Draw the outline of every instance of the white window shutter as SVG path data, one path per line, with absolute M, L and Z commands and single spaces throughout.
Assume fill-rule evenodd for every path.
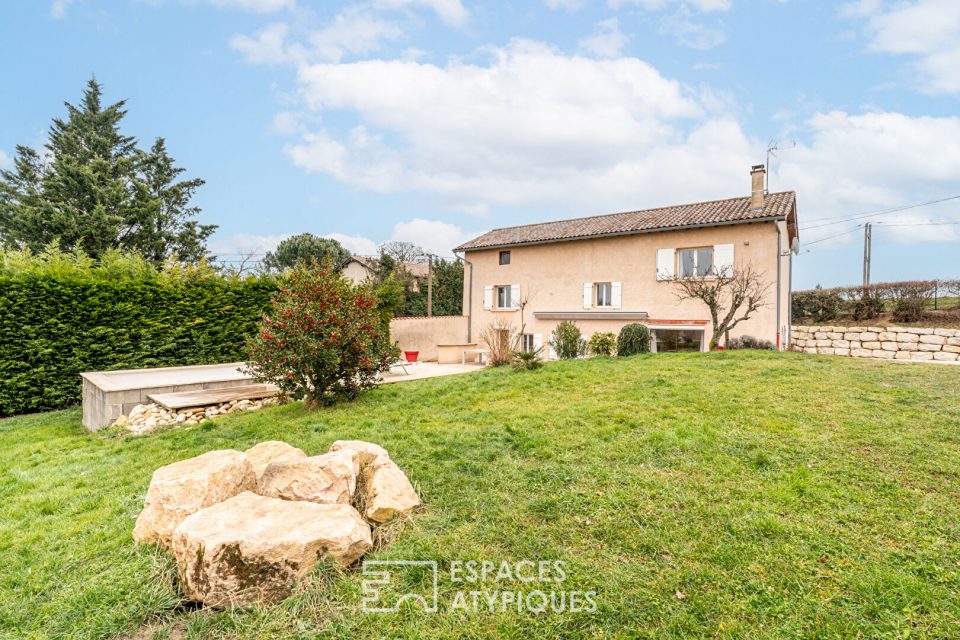
M 557 354 L 553 344 L 554 340 L 554 335 L 555 334 L 551 333 L 550 338 L 548 345 L 548 358 L 553 359 L 557 359 Z
M 612 308 L 617 309 L 621 308 L 622 286 L 622 282 L 611 282 L 611 304 Z
M 484 287 L 484 291 L 483 306 L 484 310 L 491 310 L 493 305 L 493 286 L 488 285 Z
M 543 345 L 542 334 L 533 334 L 533 343 L 534 351 L 541 349 Z
M 720 244 L 714 246 L 714 265 L 717 274 L 732 275 L 734 267 L 734 244 Z
M 656 276 L 657 280 L 672 280 L 675 275 L 675 261 L 674 259 L 675 249 L 658 249 L 656 256 L 656 267 L 657 271 Z
M 518 309 L 520 305 L 520 300 L 521 296 L 520 291 L 520 284 L 511 284 L 511 305 L 513 309 Z
M 593 284 L 589 282 L 585 282 L 583 285 L 583 309 L 591 309 L 592 307 Z

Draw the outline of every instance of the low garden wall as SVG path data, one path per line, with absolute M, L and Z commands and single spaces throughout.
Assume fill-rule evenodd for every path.
M 792 350 L 807 353 L 869 358 L 923 361 L 957 361 L 960 357 L 960 330 L 939 328 L 890 327 L 872 327 L 810 326 L 801 325 L 792 327 Z
M 401 317 L 392 319 L 390 324 L 391 340 L 397 343 L 400 348 L 405 351 L 420 351 L 419 360 L 436 360 L 438 356 L 438 344 L 462 343 L 466 341 L 467 325 L 467 316 L 434 316 L 432 317 Z

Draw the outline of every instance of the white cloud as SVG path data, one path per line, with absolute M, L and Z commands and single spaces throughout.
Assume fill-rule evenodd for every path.
M 74 0 L 54 0 L 51 5 L 50 10 L 50 17 L 57 20 L 61 20 L 66 18 L 67 10 L 71 4 L 73 4 Z
M 355 235 L 348 235 L 340 233 L 328 233 L 323 236 L 329 238 L 336 240 L 354 255 L 368 256 L 372 256 L 377 254 L 378 243 L 366 237 Z
M 772 189 L 786 188 L 797 189 L 802 227 L 815 225 L 817 219 L 887 208 L 954 195 L 960 179 L 960 147 L 943 142 L 960 139 L 960 117 L 913 117 L 898 113 L 883 112 L 854 115 L 839 111 L 815 115 L 804 127 L 811 137 L 810 142 L 784 152 L 773 178 Z M 904 242 L 923 240 L 955 240 L 955 227 L 897 227 L 895 239 Z M 879 218 L 886 222 L 930 222 L 950 213 L 955 220 L 954 206 L 921 208 Z M 804 236 L 807 241 L 844 230 L 844 224 L 809 230 Z M 838 243 L 856 240 L 855 235 L 836 239 Z
M 440 221 L 415 218 L 411 220 L 397 223 L 394 228 L 390 239 L 408 241 L 421 246 L 429 252 L 442 256 L 451 256 L 453 248 L 479 234 L 466 232 L 460 226 Z
M 384 41 L 400 39 L 404 34 L 399 25 L 379 18 L 364 8 L 351 7 L 339 12 L 328 25 L 323 28 L 305 33 L 305 44 L 291 40 L 291 27 L 283 23 L 272 24 L 263 29 L 254 36 L 238 35 L 231 39 L 230 46 L 241 53 L 247 62 L 257 64 L 277 64 L 287 62 L 329 61 L 338 62 L 348 54 L 368 54 L 378 50 Z
M 398 25 L 381 19 L 363 9 L 355 8 L 348 8 L 338 14 L 330 24 L 322 30 L 316 31 L 309 36 L 310 50 L 320 59 L 338 61 L 346 54 L 365 54 L 378 50 L 384 40 L 399 39 L 404 33 Z
M 654 11 L 668 9 L 675 6 L 694 8 L 702 12 L 726 11 L 730 9 L 732 5 L 732 0 L 609 0 L 608 3 L 611 8 L 617 9 L 629 5 L 637 6 L 643 9 Z
M 247 62 L 258 64 L 277 64 L 290 61 L 290 56 L 286 46 L 286 38 L 290 28 L 284 23 L 274 23 L 264 28 L 254 37 L 243 35 L 234 36 L 230 42 L 230 46 L 241 53 Z
M 563 9 L 569 11 L 577 11 L 583 7 L 587 0 L 544 0 L 544 3 L 550 8 L 555 10 L 558 9 Z
M 842 14 L 850 16 L 866 18 L 866 32 L 872 37 L 868 49 L 874 52 L 914 56 L 914 66 L 919 73 L 922 89 L 932 93 L 960 93 L 960 3 L 955 0 L 919 0 L 895 3 L 889 6 L 867 0 L 845 6 Z
M 751 160 L 748 140 L 732 119 L 720 118 L 698 122 L 707 114 L 694 95 L 637 58 L 598 60 L 562 54 L 537 42 L 513 41 L 508 47 L 490 51 L 493 59 L 487 66 L 453 61 L 444 66 L 399 60 L 369 60 L 348 64 L 300 65 L 299 74 L 305 107 L 320 112 L 339 110 L 353 113 L 361 122 L 342 136 L 321 128 L 305 135 L 285 149 L 296 164 L 310 171 L 329 174 L 341 181 L 380 192 L 422 191 L 442 196 L 453 206 L 476 209 L 488 204 L 577 203 L 591 210 L 635 204 L 638 196 L 651 203 L 724 193 L 722 186 L 740 178 Z M 691 122 L 696 125 L 687 133 L 684 125 Z
M 726 35 L 722 28 L 708 26 L 692 19 L 689 10 L 684 7 L 674 14 L 664 17 L 660 24 L 660 31 L 665 34 L 673 36 L 679 43 L 695 49 L 704 50 L 720 45 L 726 41 Z
M 234 9 L 259 13 L 264 13 L 275 12 L 284 9 L 292 9 L 295 5 L 295 0 L 206 0 L 211 4 L 218 7 Z
M 591 55 L 610 58 L 619 57 L 629 41 L 628 37 L 620 31 L 618 18 L 611 18 L 597 23 L 594 34 L 578 41 L 578 50 Z
M 462 4 L 460 0 L 375 0 L 375 4 L 380 7 L 392 9 L 401 9 L 418 5 L 430 8 L 447 24 L 453 26 L 462 26 L 469 20 L 469 13 Z

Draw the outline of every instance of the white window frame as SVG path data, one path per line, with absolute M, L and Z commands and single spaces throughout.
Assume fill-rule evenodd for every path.
M 715 248 L 712 246 L 703 246 L 699 247 L 691 247 L 681 248 L 676 250 L 676 260 L 677 264 L 676 271 L 681 279 L 686 279 L 698 277 L 708 277 L 715 274 Z M 706 273 L 700 274 L 699 256 L 700 252 L 705 250 L 709 250 L 711 263 Z M 693 252 L 693 267 L 694 273 L 691 275 L 684 274 L 683 270 L 684 264 L 683 257 L 684 252 Z
M 514 308 L 512 298 L 512 285 L 496 285 L 494 289 L 496 305 L 495 309 L 505 310 Z M 501 297 L 504 297 L 506 304 L 501 304 Z
M 613 308 L 613 282 L 598 282 L 593 285 L 594 291 L 594 302 L 597 308 Z M 606 292 L 604 297 L 601 292 Z
M 656 331 L 670 331 L 674 330 L 691 331 L 697 331 L 701 333 L 701 338 L 700 352 L 706 352 L 706 348 L 707 342 L 706 337 L 706 327 L 702 325 L 648 325 L 651 335 L 651 343 L 650 345 L 652 353 L 657 353 L 656 343 L 657 341 Z
M 521 351 L 527 352 L 530 351 L 534 351 L 537 347 L 535 346 L 536 342 L 535 334 L 529 333 L 525 333 L 521 335 Z

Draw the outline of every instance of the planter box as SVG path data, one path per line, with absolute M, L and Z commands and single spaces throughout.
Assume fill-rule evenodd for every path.
M 138 404 L 150 402 L 147 396 L 153 394 L 234 387 L 255 382 L 251 375 L 240 372 L 243 362 L 225 364 L 94 372 L 82 373 L 83 387 L 82 397 L 83 411 L 82 424 L 89 430 L 94 431 L 110 425 L 121 415 L 126 415 Z

